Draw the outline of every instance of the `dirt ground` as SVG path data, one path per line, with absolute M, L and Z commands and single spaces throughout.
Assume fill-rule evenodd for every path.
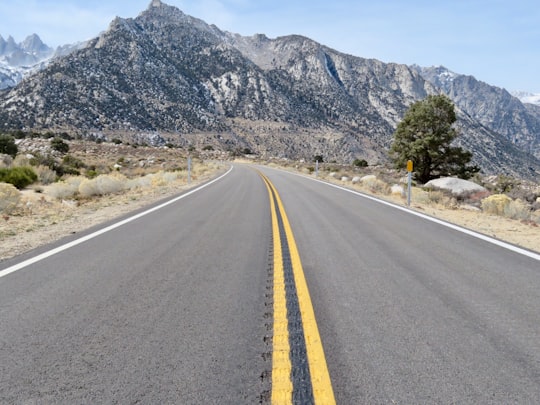
M 412 203 L 412 208 L 418 211 L 426 214 L 446 221 L 510 243 L 533 251 L 540 252 L 540 227 L 532 223 L 523 223 L 519 221 L 498 216 L 458 208 L 454 209 L 449 209 L 438 207 L 422 205 Z M 403 202 L 399 202 L 404 206 Z
M 66 201 L 53 199 L 45 194 L 26 189 L 22 200 L 23 210 L 18 214 L 0 217 L 0 262 L 45 244 L 130 212 L 195 186 L 210 178 L 223 168 L 216 167 L 195 179 L 188 185 L 185 179 L 180 179 L 164 186 L 140 189 L 83 201 Z M 451 209 L 430 204 L 421 204 L 413 202 L 411 208 L 418 211 L 537 252 L 540 252 L 540 227 L 534 223 L 527 223 L 459 208 Z M 405 205 L 405 200 L 399 196 L 380 196 L 397 204 Z

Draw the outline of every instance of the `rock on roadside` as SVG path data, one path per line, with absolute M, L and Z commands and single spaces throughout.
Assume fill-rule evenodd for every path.
M 426 188 L 445 190 L 450 191 L 454 196 L 458 197 L 473 193 L 488 193 L 488 190 L 482 186 L 470 181 L 457 178 L 450 177 L 441 178 L 432 180 L 425 184 Z

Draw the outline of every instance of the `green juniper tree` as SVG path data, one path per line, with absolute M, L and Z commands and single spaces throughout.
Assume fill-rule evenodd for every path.
M 446 95 L 430 95 L 425 99 L 412 104 L 394 133 L 394 140 L 390 150 L 390 155 L 396 167 L 400 169 L 405 168 L 408 160 L 412 160 L 414 164 L 414 178 L 421 183 L 425 183 L 432 179 L 444 176 L 455 176 L 466 179 L 480 170 L 477 166 L 467 166 L 472 157 L 472 153 L 450 144 L 458 136 L 458 132 L 452 127 L 456 120 L 453 102 Z
M 15 142 L 15 140 L 12 136 L 4 134 L 0 134 L 0 153 L 10 155 L 11 157 L 15 157 L 16 156 L 18 152 L 18 148 Z

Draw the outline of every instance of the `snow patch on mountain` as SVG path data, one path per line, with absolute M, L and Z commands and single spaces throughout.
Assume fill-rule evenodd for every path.
M 20 43 L 16 43 L 11 35 L 6 41 L 0 34 L 0 90 L 7 88 L 16 86 L 24 78 L 46 67 L 52 59 L 66 55 L 85 46 L 87 42 L 80 42 L 76 44 L 60 46 L 55 50 L 43 43 L 37 34 L 32 34 Z
M 533 104 L 538 105 L 540 106 L 540 94 L 536 94 L 528 92 L 520 91 L 516 91 L 511 93 L 514 97 L 518 98 L 523 103 Z

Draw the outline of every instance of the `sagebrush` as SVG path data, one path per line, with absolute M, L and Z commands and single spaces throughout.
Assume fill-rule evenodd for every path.
M 16 208 L 21 198 L 21 193 L 16 187 L 11 184 L 5 183 L 0 183 L 0 212 L 4 214 L 11 214 Z

